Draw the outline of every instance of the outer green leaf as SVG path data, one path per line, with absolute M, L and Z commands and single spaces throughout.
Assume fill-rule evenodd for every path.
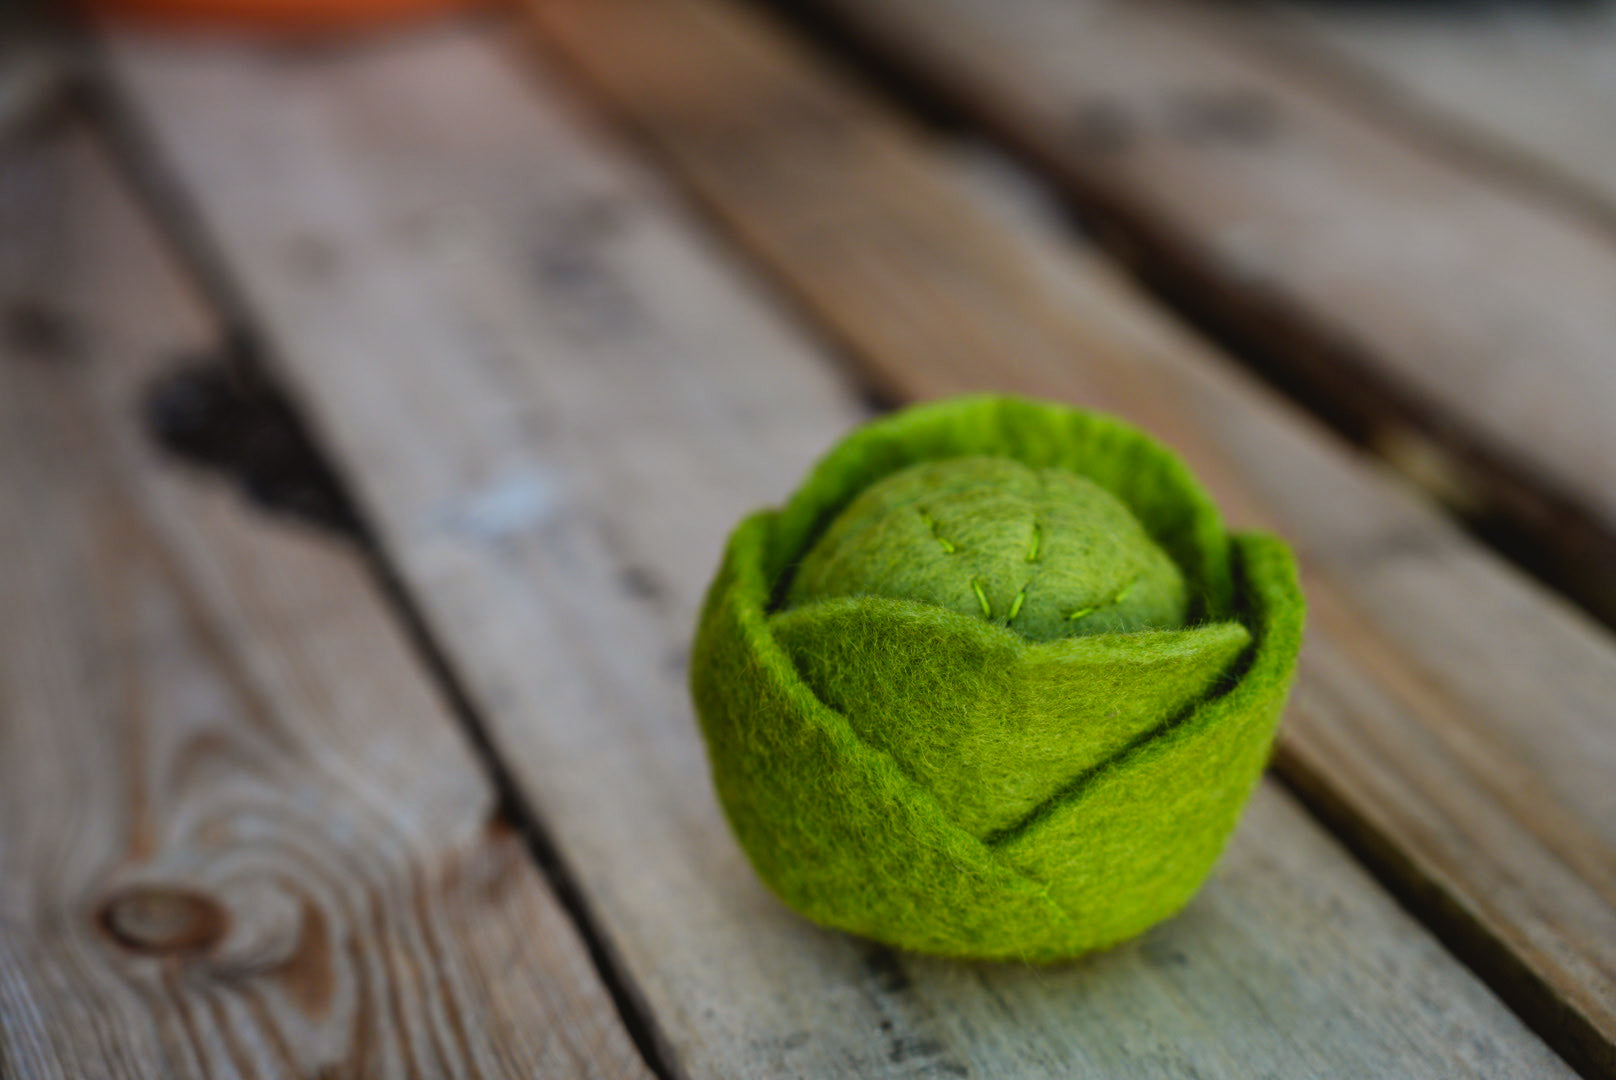
M 801 677 L 823 703 L 844 714 L 862 741 L 891 755 L 904 772 L 933 794 L 953 821 L 982 838 L 1011 829 L 1075 781 L 1136 740 L 1169 723 L 1206 696 L 1251 641 L 1245 626 L 1231 620 L 1189 630 L 1085 636 L 1037 644 L 1001 627 L 927 604 L 867 597 L 834 600 L 773 616 L 771 629 Z

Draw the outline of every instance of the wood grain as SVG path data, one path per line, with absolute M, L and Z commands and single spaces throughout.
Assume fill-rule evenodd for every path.
M 107 163 L 77 128 L 8 149 L 0 167 L 0 471 L 0 929 L 0 1075 L 22 1078 L 647 1076 L 578 936 L 513 830 L 500 821 L 491 789 L 349 543 L 253 511 L 225 485 L 160 458 L 140 429 L 142 389 L 152 373 L 214 344 L 218 331 L 112 180 Z
M 1237 521 L 1277 528 L 1300 547 L 1314 611 L 1303 679 L 1280 759 L 1285 772 L 1534 1023 L 1594 1071 L 1616 1067 L 1616 798 L 1607 779 L 1616 767 L 1608 703 L 1616 689 L 1613 640 L 1461 537 L 1449 522 L 1349 455 L 1163 316 L 1099 260 L 1035 235 L 1017 240 L 941 176 L 938 159 L 883 111 L 756 20 L 717 0 L 549 0 L 535 9 L 551 37 L 763 263 L 889 393 L 902 399 L 984 388 L 1027 392 L 1116 410 L 1175 443 Z
M 1308 58 L 1258 32 L 1227 5 L 1185 0 L 808 0 L 959 110 L 1025 151 L 1084 205 L 1110 246 L 1284 381 L 1464 512 L 1505 522 L 1547 554 L 1543 561 L 1598 611 L 1616 618 L 1616 396 L 1608 343 L 1616 337 L 1616 240 L 1604 225 L 1400 124 L 1389 124 L 1304 72 Z
M 745 509 L 780 498 L 813 457 L 865 413 L 822 349 L 681 208 L 586 122 L 546 77 L 530 82 L 488 36 L 471 32 L 296 65 L 269 53 L 174 50 L 121 41 L 115 70 L 164 159 L 195 204 L 284 373 L 353 480 L 533 805 L 549 825 L 655 1027 L 670 1070 L 682 1076 L 1107 1076 L 1148 1077 L 1564 1075 L 1564 1068 L 1276 788 L 1265 786 L 1217 877 L 1185 915 L 1136 942 L 1081 963 L 1049 968 L 947 963 L 899 955 L 811 926 L 780 906 L 756 880 L 722 822 L 686 696 L 684 665 L 697 606 L 727 530 Z M 252 150 L 277 163 L 273 174 L 240 166 Z

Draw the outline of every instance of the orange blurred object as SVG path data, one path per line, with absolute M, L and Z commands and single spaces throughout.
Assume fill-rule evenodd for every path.
M 347 30 L 395 22 L 484 5 L 487 0 L 86 0 L 83 6 L 96 15 L 156 24 L 245 28 L 296 33 Z

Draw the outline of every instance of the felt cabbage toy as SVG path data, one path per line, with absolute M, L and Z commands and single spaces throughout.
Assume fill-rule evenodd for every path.
M 1120 942 L 1181 909 L 1211 871 L 1267 761 L 1300 646 L 1304 607 L 1289 550 L 1269 535 L 1226 533 L 1217 509 L 1172 452 L 1113 418 L 1014 397 L 966 397 L 915 407 L 858 429 L 823 458 L 782 510 L 754 513 L 735 530 L 700 619 L 691 682 L 722 806 L 758 873 L 785 901 L 815 921 L 900 947 L 960 957 L 1054 960 Z

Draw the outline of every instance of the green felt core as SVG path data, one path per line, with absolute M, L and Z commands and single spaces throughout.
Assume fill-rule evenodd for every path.
M 812 547 L 797 570 L 787 600 L 789 608 L 844 596 L 876 596 L 919 601 L 1007 627 L 1029 640 L 1044 641 L 1085 634 L 1178 628 L 1185 622 L 1187 599 L 1183 574 L 1125 505 L 1095 482 L 1058 467 L 1035 468 L 1009 458 L 974 456 L 915 464 L 878 481 L 853 500 Z

